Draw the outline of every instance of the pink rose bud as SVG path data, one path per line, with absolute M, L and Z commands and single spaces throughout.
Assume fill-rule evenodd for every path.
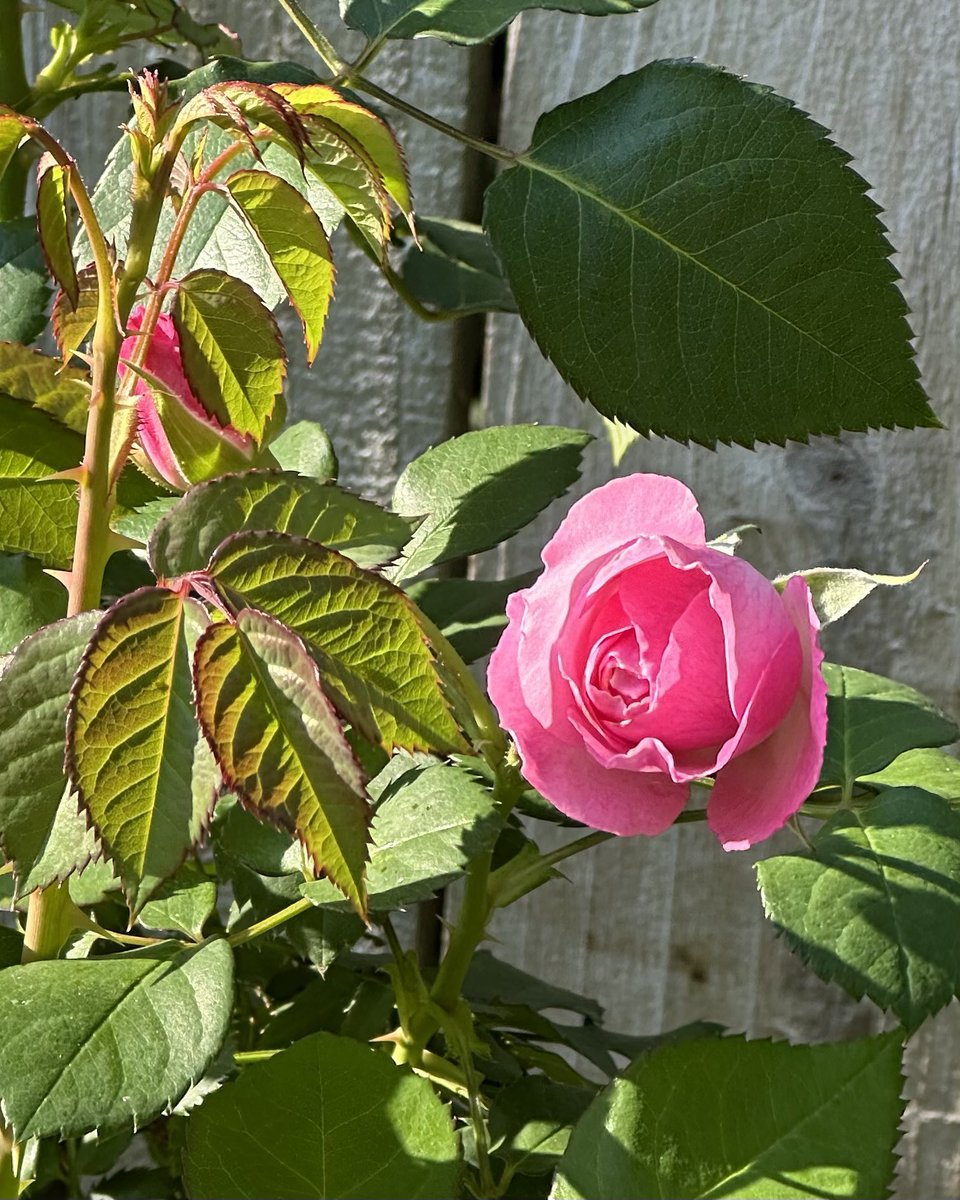
M 545 570 L 532 587 L 509 597 L 508 626 L 489 662 L 489 693 L 522 758 L 524 776 L 562 812 L 592 827 L 623 835 L 661 833 L 673 823 L 688 801 L 691 781 L 714 777 L 707 806 L 709 825 L 726 850 L 744 849 L 774 833 L 795 813 L 818 782 L 826 738 L 826 687 L 820 670 L 819 625 L 806 582 L 792 577 L 782 594 L 750 564 L 706 546 L 703 522 L 692 493 L 675 478 L 640 473 L 610 482 L 577 502 L 543 552 Z
M 251 438 L 223 425 L 203 405 L 193 392 L 184 371 L 177 331 L 171 316 L 161 313 L 142 368 L 166 389 L 167 397 L 157 397 L 145 378 L 137 378 L 133 391 L 137 397 L 138 441 L 150 464 L 173 489 L 183 490 L 211 474 L 209 464 L 214 463 L 223 470 L 235 470 L 251 464 L 256 448 Z M 139 305 L 130 315 L 127 328 L 132 334 L 123 341 L 121 359 L 132 359 L 137 349 L 144 308 Z M 177 410 L 164 413 L 164 405 L 177 404 Z M 121 376 L 129 368 L 121 366 Z

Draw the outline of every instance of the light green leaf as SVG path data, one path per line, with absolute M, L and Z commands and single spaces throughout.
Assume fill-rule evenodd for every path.
M 261 443 L 268 432 L 283 422 L 281 390 L 286 370 L 286 360 L 276 323 L 250 286 L 219 271 L 197 270 L 182 280 L 177 290 L 173 313 L 186 375 L 197 398 L 220 422 Z
M 198 942 L 202 940 L 204 923 L 213 915 L 216 907 L 217 889 L 216 884 L 197 863 L 187 860 L 177 873 L 159 888 L 152 899 L 145 904 L 139 915 L 140 924 L 154 929 L 179 931 Z
M 711 539 L 706 543 L 710 547 L 728 555 L 735 555 L 743 540 L 744 533 L 753 532 L 760 532 L 760 527 L 752 524 L 742 524 L 724 532 Z
M 530 572 L 507 580 L 439 579 L 420 580 L 408 586 L 407 592 L 417 605 L 438 627 L 464 661 L 468 663 L 476 661 L 492 651 L 507 623 L 505 607 L 509 595 L 533 583 L 538 572 Z
M 371 37 L 408 38 L 432 36 L 456 43 L 472 44 L 492 38 L 523 12 L 534 9 L 601 15 L 633 13 L 652 4 L 655 0 L 350 0 L 341 0 L 341 9 L 345 23 Z
M 90 393 L 89 376 L 85 370 L 64 366 L 60 360 L 14 342 L 0 342 L 0 392 L 31 405 L 54 417 L 59 423 L 80 434 L 85 432 Z M 82 446 L 82 442 L 74 440 L 70 446 Z M 77 465 L 80 459 L 78 455 L 69 465 Z
M 68 218 L 69 169 L 57 163 L 50 154 L 45 153 L 38 164 L 38 180 L 36 201 L 38 226 L 42 250 L 49 270 L 74 307 L 78 304 L 79 288 L 76 268 L 71 250 L 71 241 Z
M 193 488 L 158 525 L 150 541 L 150 561 L 158 577 L 171 578 L 206 567 L 213 553 L 228 535 L 245 530 L 275 531 L 308 538 L 335 549 L 365 567 L 377 566 L 395 558 L 412 531 L 410 522 L 338 488 L 289 472 L 256 470 L 211 481 Z
M 73 354 L 88 340 L 95 326 L 99 299 L 99 285 L 95 264 L 88 264 L 77 273 L 77 292 L 74 300 L 62 290 L 57 293 L 51 316 L 51 321 L 54 335 L 63 357 L 64 363 L 68 363 Z M 78 410 L 75 422 L 69 422 L 72 428 L 83 429 L 83 425 L 78 423 L 85 418 L 86 404 Z
M 324 429 L 316 422 L 305 420 L 287 426 L 281 434 L 271 443 L 270 450 L 283 470 L 294 471 L 323 483 L 330 483 L 336 480 L 339 470 L 339 466 L 332 442 Z
M 157 526 L 160 522 L 181 499 L 177 496 L 165 496 L 133 509 L 114 514 L 111 519 L 111 528 L 129 538 L 146 545 Z
M 611 455 L 613 466 L 618 468 L 628 448 L 643 436 L 629 425 L 616 418 L 612 419 L 603 417 L 604 425 L 611 450 Z
M 827 625 L 843 617 L 872 592 L 878 586 L 901 586 L 915 581 L 923 568 L 924 563 L 913 572 L 902 576 L 871 574 L 857 569 L 822 567 L 793 572 L 775 579 L 773 585 L 782 591 L 790 579 L 796 576 L 803 578 L 809 586 L 813 603 L 822 625 Z
M 638 1059 L 596 1099 L 575 1127 L 551 1191 L 552 1200 L 646 1200 L 653 1197 L 774 1200 L 831 1199 L 886 1196 L 892 1178 L 903 1103 L 900 1097 L 902 1033 L 896 1032 L 869 1039 L 809 1046 L 728 1037 L 668 1046 Z
M 205 734 L 223 772 L 224 779 L 250 809 L 294 832 L 310 855 L 318 873 L 323 872 L 363 916 L 366 909 L 365 873 L 369 816 L 363 773 L 344 735 L 336 713 L 325 692 L 318 669 L 301 640 L 287 628 L 260 612 L 240 611 L 233 625 L 225 622 L 210 626 L 197 645 L 195 668 L 198 713 Z
M 435 311 L 462 316 L 490 311 L 516 312 L 516 304 L 488 238 L 480 226 L 452 219 L 417 216 L 419 247 L 411 237 L 407 240 L 400 266 L 400 272 L 404 283 L 418 301 Z
M 860 776 L 860 782 L 881 790 L 903 787 L 918 788 L 944 798 L 957 807 L 960 800 L 960 761 L 954 756 L 945 751 L 937 749 L 918 749 L 905 751 L 880 771 Z
M 0 973 L 0 1094 L 4 1115 L 19 1141 L 36 1136 L 69 1137 L 131 1124 L 141 1126 L 177 1100 L 214 1059 L 227 1032 L 233 1001 L 233 957 L 228 943 L 215 939 L 199 947 L 185 948 L 176 943 L 101 959 L 36 962 Z
M 267 1196 L 308 1196 L 322 1200 L 432 1200 L 454 1196 L 458 1172 L 457 1151 L 450 1113 L 427 1081 L 392 1063 L 388 1055 L 348 1038 L 320 1033 L 301 1040 L 262 1064 L 254 1065 L 209 1097 L 189 1119 L 185 1165 L 187 1188 L 192 1200 L 212 1200 L 225 1196 L 254 1200 Z
M 560 1084 L 541 1076 L 526 1076 L 497 1091 L 490 1109 L 490 1136 L 494 1143 L 501 1142 L 496 1154 L 505 1158 L 521 1175 L 537 1175 L 552 1171 L 566 1148 L 574 1125 L 589 1105 L 595 1094 L 589 1089 Z
M 373 819 L 367 881 L 369 909 L 375 912 L 390 911 L 427 898 L 460 875 L 472 859 L 490 849 L 504 823 L 488 790 L 469 773 L 447 765 L 416 767 L 411 759 L 411 769 L 394 780 L 379 802 Z M 318 906 L 339 901 L 336 890 L 325 880 L 303 884 L 299 890 Z
M 0 844 L 7 859 L 13 862 L 20 894 L 65 878 L 98 854 L 95 838 L 78 812 L 77 801 L 64 774 L 65 716 L 71 684 L 99 615 L 93 611 L 44 627 L 21 644 L 0 677 Z
M 434 564 L 489 549 L 518 531 L 579 478 L 581 456 L 592 436 L 583 431 L 552 426 L 523 425 L 491 428 L 467 433 L 428 450 L 407 466 L 397 483 L 392 507 L 403 516 L 424 518 L 392 574 L 396 580 L 411 578 Z
M 839 784 L 850 789 L 858 778 L 880 770 L 905 751 L 920 747 L 936 747 L 950 743 L 958 737 L 957 725 L 924 695 L 901 683 L 849 667 L 825 663 L 823 671 L 827 684 L 828 736 L 820 782 Z
M 781 928 L 790 947 L 823 979 L 835 981 L 857 999 L 866 994 L 884 1010 L 892 1010 L 910 1031 L 950 1001 L 960 985 L 960 939 L 944 932 L 960 928 L 960 817 L 943 798 L 912 788 L 893 788 L 866 806 L 839 812 L 813 838 L 813 853 L 775 857 L 757 864 L 758 878 L 766 915 Z
M 602 413 L 643 431 L 703 444 L 773 442 L 880 427 L 938 426 L 918 379 L 909 325 L 885 233 L 865 184 L 822 128 L 773 91 L 703 63 L 667 61 L 653 63 L 541 117 L 530 150 L 498 178 L 487 192 L 485 222 L 527 327 L 566 380 Z
M 63 586 L 44 572 L 35 559 L 22 555 L 0 554 L 0 654 L 10 653 L 22 639 L 40 628 L 62 618 L 66 612 L 67 593 Z
M 312 363 L 319 349 L 326 317 L 333 292 L 335 273 L 329 242 L 320 220 L 310 205 L 297 189 L 283 180 L 264 171 L 247 171 L 235 172 L 226 182 L 229 192 L 263 246 L 284 286 L 291 304 L 300 316 L 307 348 L 307 362 Z
M 47 308 L 50 295 L 50 287 L 40 247 L 35 218 L 28 216 L 0 222 L 0 339 L 16 343 L 29 343 L 41 335 L 47 323 Z
M 95 826 L 102 847 L 115 864 L 134 917 L 160 884 L 177 870 L 188 850 L 197 842 L 210 815 L 220 780 L 196 722 L 192 704 L 191 655 L 208 618 L 199 604 L 162 588 L 146 587 L 122 599 L 101 618 L 86 651 L 72 691 L 68 718 L 67 763 L 71 778 Z
M 304 637 L 318 660 L 325 689 L 352 725 L 385 748 L 429 749 L 444 752 L 465 747 L 446 702 L 432 656 L 410 601 L 401 591 L 377 575 L 361 569 L 345 557 L 314 542 L 286 535 L 245 532 L 230 537 L 214 554 L 209 571 L 216 582 L 245 605 L 270 613 Z

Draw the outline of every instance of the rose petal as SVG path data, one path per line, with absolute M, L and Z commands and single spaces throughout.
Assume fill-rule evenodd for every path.
M 708 802 L 708 823 L 726 850 L 745 849 L 773 834 L 796 812 L 816 785 L 821 771 L 827 730 L 826 687 L 820 668 L 824 657 L 816 639 L 820 627 L 806 582 L 796 576 L 789 581 L 781 599 L 800 636 L 803 653 L 801 682 L 791 709 L 770 736 L 747 752 L 731 759 L 719 772 Z

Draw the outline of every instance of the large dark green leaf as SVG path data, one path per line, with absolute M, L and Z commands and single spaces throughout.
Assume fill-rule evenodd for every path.
M 0 553 L 0 654 L 9 653 L 27 635 L 63 617 L 66 613 L 67 593 L 63 585 L 44 572 L 36 560 L 26 556 Z
M 432 656 L 410 601 L 400 590 L 336 552 L 311 541 L 286 535 L 247 532 L 233 535 L 216 551 L 209 568 L 215 582 L 244 605 L 270 613 L 305 638 L 318 660 L 325 689 L 353 725 L 386 748 L 451 750 L 464 747 L 444 695 Z
M 783 930 L 787 943 L 820 977 L 837 982 L 856 998 L 867 995 L 884 1010 L 891 1009 L 910 1030 L 949 1002 L 960 985 L 960 939 L 954 933 L 960 926 L 960 817 L 943 798 L 916 789 L 892 788 L 866 807 L 838 812 L 814 837 L 812 853 L 775 857 L 758 864 L 758 877 L 767 915 Z
M 211 811 L 219 785 L 219 775 L 197 725 L 192 702 L 191 653 L 208 618 L 199 604 L 176 593 L 148 586 L 122 599 L 101 618 L 88 646 L 71 695 L 68 728 L 68 769 L 105 850 L 115 864 L 134 916 L 162 882 L 176 871 L 190 848 L 197 842 Z
M 633 13 L 652 4 L 656 0 L 340 0 L 345 23 L 371 37 L 410 38 L 425 36 L 439 37 L 451 42 L 470 44 L 484 41 L 494 36 L 524 11 L 539 9 L 601 15 Z
M 578 479 L 583 450 L 592 437 L 584 431 L 552 426 L 521 425 L 472 431 L 430 449 L 409 464 L 397 482 L 392 507 L 403 516 L 424 518 L 392 574 L 396 580 L 411 578 L 432 565 L 492 548 L 519 530 Z
M 37 962 L 0 972 L 0 1093 L 5 1117 L 19 1140 L 37 1136 L 77 1136 L 92 1130 L 143 1124 L 179 1098 L 215 1058 L 226 1034 L 233 1002 L 233 957 L 228 943 L 218 939 L 189 949 L 175 943 L 101 959 Z
M 807 1046 L 730 1037 L 670 1045 L 638 1059 L 596 1099 L 576 1126 L 558 1170 L 551 1196 L 556 1200 L 634 1200 L 753 1197 L 764 1200 L 832 1199 L 885 1196 L 892 1178 L 901 1112 L 901 1034 L 897 1032 L 866 1040 Z
M 820 781 L 851 787 L 856 779 L 884 768 L 903 752 L 920 747 L 935 747 L 951 743 L 958 735 L 958 726 L 929 699 L 905 684 L 850 667 L 826 663 L 823 668 L 828 687 L 828 737 Z
M 503 824 L 489 790 L 465 771 L 452 766 L 437 765 L 420 768 L 414 766 L 389 786 L 378 805 L 371 829 L 370 860 L 366 876 L 371 911 L 389 911 L 429 897 L 438 889 L 459 876 L 472 859 L 492 846 Z M 318 905 L 334 903 L 341 897 L 327 880 L 303 884 L 300 891 Z
M 45 327 L 50 288 L 41 252 L 35 219 L 30 216 L 0 222 L 0 340 L 28 343 L 38 337 Z
M 195 664 L 197 709 L 204 731 L 229 787 L 263 818 L 277 822 L 296 834 L 307 850 L 315 866 L 363 914 L 366 910 L 365 875 L 369 814 L 363 773 L 343 732 L 337 714 L 323 688 L 318 669 L 301 640 L 283 625 L 260 612 L 243 610 L 232 623 L 212 624 L 197 645 Z
M 431 579 L 417 581 L 407 588 L 408 593 L 421 610 L 433 621 L 465 662 L 473 662 L 491 652 L 497 643 L 507 622 L 505 608 L 507 599 L 512 593 L 533 583 L 537 573 L 530 572 L 507 580 Z
M 193 1200 L 211 1200 L 226 1196 L 259 1200 L 266 1196 L 309 1197 L 321 1200 L 440 1200 L 454 1195 L 458 1169 L 456 1145 L 450 1114 L 428 1082 L 393 1064 L 388 1056 L 354 1040 L 321 1033 L 302 1039 L 264 1063 L 249 1067 L 238 1079 L 215 1092 L 189 1119 L 185 1165 L 188 1191 Z
M 19 890 L 22 894 L 68 876 L 98 854 L 95 838 L 78 812 L 78 803 L 64 774 L 65 716 L 71 684 L 99 615 L 93 611 L 45 627 L 22 643 L 0 677 L 0 843 L 7 859 L 13 861 Z
M 525 324 L 568 382 L 602 413 L 641 430 L 702 444 L 772 442 L 879 427 L 937 425 L 918 380 L 905 306 L 876 204 L 866 196 L 867 186 L 820 126 L 772 91 L 705 64 L 666 61 L 652 64 L 540 118 L 530 150 L 488 190 L 485 223 L 502 262 Z
M 150 561 L 158 577 L 171 578 L 206 567 L 214 551 L 227 536 L 245 530 L 275 531 L 305 537 L 335 549 L 364 567 L 374 567 L 394 558 L 411 533 L 411 522 L 339 488 L 292 472 L 250 471 L 201 484 L 191 489 L 159 523 L 150 540 Z

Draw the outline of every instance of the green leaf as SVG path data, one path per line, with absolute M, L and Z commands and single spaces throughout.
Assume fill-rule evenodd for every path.
M 492 38 L 523 12 L 534 9 L 601 15 L 633 13 L 652 4 L 656 0 L 482 0 L 481 4 L 473 0 L 340 0 L 345 23 L 370 37 L 409 38 L 429 36 L 441 38 L 454 43 L 473 44 Z
M 860 782 L 881 790 L 890 788 L 909 787 L 921 789 L 948 800 L 957 808 L 960 801 L 960 761 L 952 755 L 939 749 L 918 749 L 904 752 L 882 770 L 861 777 Z
M 134 917 L 162 882 L 175 872 L 209 820 L 219 782 L 213 762 L 198 729 L 192 706 L 191 655 L 208 617 L 198 603 L 161 588 L 147 587 L 123 598 L 100 619 L 86 651 L 71 694 L 68 723 L 67 768 L 106 853 L 113 860 Z
M 728 1037 L 665 1047 L 636 1061 L 596 1099 L 578 1123 L 560 1165 L 551 1195 L 556 1200 L 644 1200 L 655 1197 L 753 1197 L 762 1200 L 809 1197 L 825 1200 L 886 1195 L 892 1178 L 903 1103 L 900 1097 L 902 1033 L 896 1032 L 869 1039 L 810 1046 Z
M 343 715 L 365 736 L 389 750 L 396 746 L 445 752 L 465 747 L 443 694 L 433 659 L 409 599 L 398 589 L 334 551 L 306 539 L 286 535 L 245 532 L 230 537 L 214 554 L 209 570 L 215 582 L 248 605 L 271 614 L 303 636 L 318 660 L 325 688 Z
M 642 437 L 640 433 L 629 425 L 615 418 L 611 420 L 605 416 L 603 419 L 606 433 L 611 450 L 612 465 L 618 468 L 628 448 Z
M 57 163 L 50 154 L 45 153 L 38 164 L 37 207 L 37 221 L 42 249 L 49 271 L 74 307 L 79 303 L 79 289 L 76 268 L 71 250 L 71 240 L 68 219 L 69 169 Z
M 472 776 L 453 766 L 437 765 L 424 768 L 413 766 L 389 786 L 377 806 L 371 829 L 370 859 L 367 871 L 368 904 L 373 912 L 391 911 L 430 897 L 441 887 L 460 876 L 470 861 L 491 848 L 504 822 L 489 791 Z M 301 885 L 301 893 L 320 906 L 339 900 L 336 890 L 325 880 Z
M 938 426 L 920 384 L 891 250 L 866 185 L 820 126 L 773 91 L 702 63 L 668 61 L 651 64 L 540 118 L 530 150 L 487 191 L 485 223 L 528 328 L 567 381 L 605 416 L 622 420 L 638 430 L 711 446 L 718 441 L 748 445 L 879 427 Z
M 319 349 L 326 317 L 333 292 L 335 273 L 329 242 L 321 222 L 310 205 L 297 189 L 283 180 L 264 171 L 247 171 L 235 172 L 226 182 L 229 192 L 266 251 L 285 288 L 290 302 L 300 317 L 303 327 L 308 363 L 312 363 Z
M 339 470 L 339 465 L 330 437 L 320 425 L 313 421 L 305 420 L 287 426 L 281 434 L 271 443 L 270 450 L 276 460 L 284 470 L 293 471 L 323 483 L 329 483 L 336 480 Z
M 0 554 L 0 654 L 9 653 L 25 637 L 42 627 L 65 616 L 67 595 L 63 586 L 44 572 L 35 559 L 21 555 Z
M 140 1126 L 177 1100 L 214 1059 L 227 1032 L 233 1000 L 233 957 L 228 943 L 215 939 L 197 948 L 171 944 L 101 959 L 36 962 L 0 973 L 0 1092 L 4 1115 L 19 1141 L 38 1136 L 77 1136 L 86 1132 L 132 1124 Z
M 71 684 L 99 615 L 91 611 L 46 627 L 22 642 L 0 677 L 0 844 L 7 859 L 13 862 L 20 894 L 65 878 L 97 854 L 96 841 L 78 812 L 77 802 L 64 774 L 65 716 Z
M 157 576 L 170 579 L 206 567 L 213 553 L 227 536 L 245 530 L 275 531 L 307 538 L 333 548 L 364 567 L 378 566 L 395 558 L 410 535 L 410 522 L 336 487 L 288 472 L 255 470 L 203 483 L 193 488 L 159 523 L 150 541 L 150 561 Z
M 72 355 L 88 340 L 95 326 L 99 299 L 99 285 L 95 264 L 89 264 L 77 273 L 77 292 L 75 301 L 62 290 L 57 293 L 51 318 L 54 335 L 65 363 L 69 361 Z
M 538 572 L 530 572 L 506 580 L 442 579 L 419 580 L 405 589 L 417 605 L 437 626 L 466 663 L 474 662 L 492 651 L 507 623 L 505 605 L 510 594 L 533 583 Z
M 311 856 L 317 872 L 323 872 L 363 915 L 366 908 L 365 873 L 369 815 L 363 773 L 342 731 L 339 719 L 323 688 L 318 667 L 299 638 L 283 625 L 259 612 L 246 610 L 237 615 L 235 624 L 221 623 L 210 626 L 197 645 L 195 668 L 198 713 L 205 734 L 219 762 L 226 783 L 251 810 L 293 831 Z
M 389 1031 L 395 1003 L 392 988 L 376 979 L 367 978 L 352 970 L 334 964 L 322 979 L 315 980 L 294 996 L 288 1005 L 275 1012 L 257 1042 L 256 1049 L 284 1048 L 311 1034 L 323 1031 L 366 1042 Z
M 520 1079 L 497 1092 L 490 1110 L 490 1135 L 493 1142 L 501 1142 L 496 1154 L 505 1158 L 519 1174 L 534 1175 L 552 1171 L 566 1148 L 572 1129 L 592 1100 L 594 1093 L 588 1089 L 556 1083 L 544 1077 L 531 1076 Z
M 18 930 L 5 926 L 0 926 L 0 970 L 20 964 L 23 950 L 23 936 Z
M 778 577 L 772 582 L 781 592 L 789 580 L 797 575 L 807 582 L 815 609 L 822 625 L 827 625 L 843 617 L 879 586 L 898 587 L 914 582 L 923 568 L 922 564 L 914 572 L 901 576 L 871 574 L 857 569 L 824 567 L 803 570 Z
M 568 989 L 550 984 L 495 958 L 487 951 L 481 950 L 475 954 L 464 984 L 464 995 L 472 1001 L 485 1004 L 497 1003 L 522 1004 L 536 1010 L 557 1008 L 570 1011 L 596 1022 L 602 1021 L 603 1009 L 596 1001 Z
M 518 531 L 579 478 L 583 449 L 593 438 L 584 431 L 550 426 L 523 425 L 491 428 L 467 433 L 428 450 L 408 465 L 398 481 L 393 498 L 393 509 L 406 517 L 424 517 L 392 575 L 397 580 L 413 577 L 434 564 L 489 549 Z
M 185 1165 L 187 1189 L 193 1200 L 211 1200 L 225 1196 L 258 1200 L 265 1196 L 307 1196 L 329 1200 L 433 1200 L 454 1195 L 458 1169 L 456 1144 L 450 1114 L 427 1081 L 392 1063 L 389 1056 L 353 1040 L 320 1033 L 304 1039 L 264 1063 L 247 1068 L 238 1079 L 215 1091 L 189 1119 Z
M 416 299 L 434 311 L 462 316 L 486 312 L 516 312 L 516 304 L 488 238 L 480 226 L 457 220 L 419 216 L 417 220 L 419 247 L 411 237 L 407 240 L 400 265 L 401 278 Z
M 165 496 L 156 500 L 148 501 L 145 505 L 111 516 L 111 528 L 129 538 L 146 545 L 160 522 L 180 500 L 180 496 Z
M 828 687 L 828 735 L 821 778 L 822 783 L 838 783 L 849 789 L 859 777 L 881 770 L 905 751 L 920 747 L 936 747 L 950 743 L 958 737 L 958 727 L 928 698 L 902 683 L 849 667 L 825 663 L 823 671 Z
M 781 928 L 791 949 L 824 979 L 835 981 L 857 999 L 866 994 L 884 1010 L 892 1010 L 910 1031 L 950 1001 L 960 985 L 960 939 L 945 932 L 960 927 L 960 817 L 943 798 L 912 788 L 894 788 L 864 807 L 839 812 L 815 835 L 812 854 L 781 856 L 758 863 L 758 877 L 766 914 Z
M 47 307 L 50 295 L 50 289 L 34 217 L 23 217 L 0 222 L 0 339 L 17 343 L 29 343 L 41 335 L 47 323 Z
M 197 863 L 188 860 L 173 877 L 167 880 L 144 906 L 139 915 L 139 922 L 149 928 L 182 932 L 197 942 L 202 940 L 203 926 L 215 911 L 217 892 L 216 884 Z
M 58 359 L 13 342 L 1 342 L 0 347 L 0 392 L 31 405 L 52 416 L 61 424 L 81 435 L 85 432 L 90 393 L 89 377 L 85 370 L 67 367 Z M 81 451 L 68 465 L 75 466 L 80 460 Z M 75 439 L 70 443 L 71 447 L 82 446 L 82 442 Z
M 272 427 L 283 422 L 281 391 L 287 363 L 275 321 L 250 286 L 219 271 L 196 270 L 182 280 L 177 290 L 173 314 L 179 338 L 185 373 L 198 400 L 224 425 L 233 427 L 238 433 L 251 435 L 259 445 Z

